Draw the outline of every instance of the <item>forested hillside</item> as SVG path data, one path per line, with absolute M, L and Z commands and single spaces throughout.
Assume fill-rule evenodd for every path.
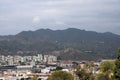
M 93 60 L 97 60 L 105 58 L 114 58 L 116 55 L 117 50 L 120 46 L 120 36 L 109 32 L 103 33 L 99 33 L 91 31 L 87 31 L 73 28 L 68 28 L 70 29 L 62 30 L 55 30 L 45 29 L 41 29 L 34 31 L 24 31 L 16 35 L 2 36 L 0 36 L 0 54 L 5 55 L 31 55 L 40 53 L 43 54 L 50 54 L 57 55 L 59 59 L 65 59 L 69 60 L 70 59 L 79 60 L 84 59 Z

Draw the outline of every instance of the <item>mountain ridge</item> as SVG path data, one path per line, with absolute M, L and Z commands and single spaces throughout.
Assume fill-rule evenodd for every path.
M 56 55 L 60 58 L 58 59 L 77 60 L 86 59 L 91 60 L 95 60 L 105 58 L 113 58 L 116 56 L 116 52 L 117 50 L 120 46 L 120 35 L 118 35 L 108 32 L 102 33 L 98 33 L 98 32 L 82 30 L 74 28 L 68 28 L 70 29 L 60 30 L 42 29 L 41 29 L 34 31 L 24 31 L 19 33 L 15 35 L 4 36 L 0 36 L 0 54 L 4 54 L 5 55 L 9 54 L 14 55 L 20 55 L 16 52 L 20 51 L 24 52 L 24 55 L 40 53 L 45 54 L 51 54 Z M 67 50 L 69 50 L 68 52 L 64 52 Z M 30 53 L 27 53 L 28 52 Z M 56 52 L 58 53 L 55 53 Z

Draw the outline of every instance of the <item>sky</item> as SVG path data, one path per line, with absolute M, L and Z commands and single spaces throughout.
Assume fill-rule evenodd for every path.
M 116 34 L 120 34 L 120 0 L 0 0 L 0 35 L 13 35 L 18 33 L 22 31 L 35 30 L 43 28 L 45 29 L 47 28 L 55 30 L 60 30 L 70 28 L 75 28 L 82 29 L 90 31 L 105 32 L 111 32 Z

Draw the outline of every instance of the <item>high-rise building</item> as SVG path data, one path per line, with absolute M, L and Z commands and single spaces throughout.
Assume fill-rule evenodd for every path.
M 37 58 L 38 56 L 38 60 L 39 62 L 43 61 L 43 55 L 42 54 L 38 54 Z

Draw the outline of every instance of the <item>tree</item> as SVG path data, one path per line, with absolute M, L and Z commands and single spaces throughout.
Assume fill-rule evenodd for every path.
M 54 72 L 53 72 L 51 76 L 49 76 L 47 80 L 74 80 L 74 79 L 73 75 L 65 71 L 56 71 Z
M 113 79 L 109 78 L 108 74 L 104 73 L 101 73 L 97 74 L 97 75 L 95 79 L 96 80 L 111 80 Z
M 78 67 L 76 72 L 75 72 L 77 76 L 78 76 L 80 80 L 94 80 L 94 76 L 93 76 L 92 72 L 90 72 L 86 69 L 84 69 L 79 66 Z
M 100 71 L 104 73 L 108 72 L 113 73 L 115 66 L 115 65 L 114 61 L 106 61 L 102 63 L 101 63 L 100 67 Z
M 115 63 L 114 76 L 115 80 L 120 80 L 120 49 L 119 47 L 117 58 L 115 62 Z
M 115 66 L 115 65 L 114 61 L 104 61 L 106 62 L 102 62 L 99 68 L 100 68 L 100 73 L 96 75 L 96 79 L 94 80 L 113 80 L 113 73 Z
M 62 70 L 63 68 L 58 66 L 57 68 L 56 66 L 56 70 Z

